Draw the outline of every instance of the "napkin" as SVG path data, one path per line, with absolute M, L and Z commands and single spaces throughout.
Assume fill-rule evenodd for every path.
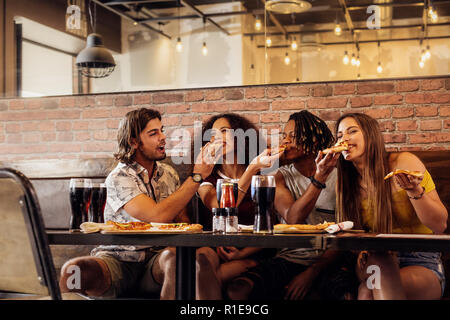
M 353 228 L 354 223 L 351 221 L 347 221 L 331 225 L 325 229 L 328 233 L 335 233 L 342 230 L 348 230 Z

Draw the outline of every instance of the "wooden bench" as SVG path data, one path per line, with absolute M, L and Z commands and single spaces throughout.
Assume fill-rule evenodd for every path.
M 97 159 L 83 160 L 28 160 L 0 163 L 0 166 L 11 167 L 24 173 L 31 181 L 36 190 L 42 211 L 45 225 L 47 229 L 68 229 L 70 217 L 69 188 L 69 182 L 71 177 L 90 178 L 96 181 L 103 181 L 116 164 L 113 158 Z M 441 199 L 449 212 L 450 206 L 450 151 L 424 151 L 420 152 L 414 152 L 424 163 L 432 176 Z M 59 245 L 50 246 L 58 276 L 61 267 L 68 259 L 79 256 L 88 255 L 93 246 L 63 246 Z M 450 252 L 443 253 L 443 258 L 447 281 L 445 297 L 450 299 Z M 190 166 L 186 165 L 173 165 L 169 157 L 164 161 L 174 166 L 180 176 L 180 180 L 184 181 L 189 174 Z M 198 221 L 197 211 L 196 196 L 187 208 L 193 221 Z M 446 232 L 450 235 L 450 218 Z

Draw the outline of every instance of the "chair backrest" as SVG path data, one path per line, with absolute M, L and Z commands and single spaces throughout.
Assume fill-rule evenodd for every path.
M 39 204 L 33 187 L 28 178 L 18 171 L 8 168 L 0 168 L 0 257 L 0 290 L 4 291 L 51 296 L 52 299 L 61 299 L 61 295 L 57 281 L 51 253 L 49 247 Z

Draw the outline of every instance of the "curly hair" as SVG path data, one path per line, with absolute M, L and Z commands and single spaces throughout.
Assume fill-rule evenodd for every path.
M 131 164 L 134 160 L 135 150 L 132 146 L 133 139 L 140 144 L 140 135 L 147 125 L 147 123 L 153 119 L 157 118 L 161 121 L 161 114 L 157 110 L 145 108 L 139 108 L 141 109 L 134 110 L 127 113 L 120 123 L 119 126 L 117 138 L 119 151 L 113 155 L 119 161 L 126 164 Z

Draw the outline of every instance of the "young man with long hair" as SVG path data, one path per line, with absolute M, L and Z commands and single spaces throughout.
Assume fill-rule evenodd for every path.
M 105 221 L 109 220 L 123 223 L 136 221 L 151 222 L 190 222 L 186 210 L 186 205 L 198 190 L 201 180 L 209 176 L 215 164 L 211 161 L 209 145 L 204 146 L 196 160 L 192 175 L 181 185 L 176 171 L 170 166 L 161 162 L 166 156 L 165 150 L 166 138 L 159 111 L 143 108 L 128 112 L 119 125 L 118 139 L 119 151 L 114 155 L 119 162 L 106 179 L 107 193 L 107 201 L 104 213 Z M 93 250 L 90 257 L 81 257 L 70 260 L 62 267 L 60 285 L 62 292 L 72 291 L 93 296 L 101 296 L 111 298 L 160 293 L 161 299 L 175 299 L 175 248 L 170 248 L 135 246 L 111 246 L 98 246 Z M 208 293 L 208 281 L 214 276 L 208 254 L 199 248 L 197 252 L 197 276 L 199 292 Z M 81 278 L 81 288 L 69 289 L 67 285 L 68 278 L 71 274 L 68 270 L 74 266 L 80 267 Z

